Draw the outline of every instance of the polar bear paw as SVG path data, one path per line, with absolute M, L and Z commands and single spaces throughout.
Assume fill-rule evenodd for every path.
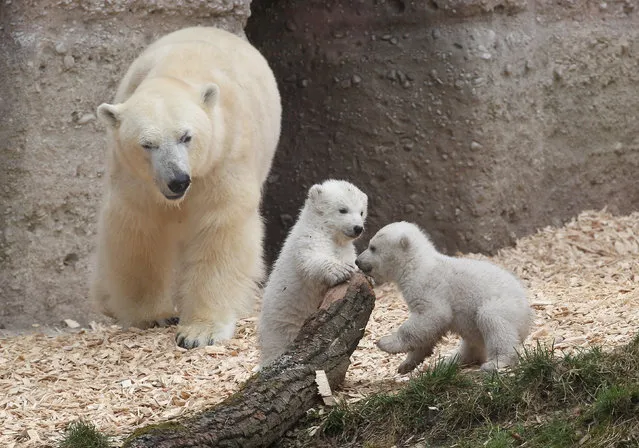
M 402 353 L 407 351 L 395 333 L 389 335 L 383 336 L 377 343 L 377 345 L 382 351 L 393 354 Z
M 202 323 L 186 325 L 179 325 L 177 329 L 176 338 L 177 345 L 183 348 L 189 349 L 209 345 L 214 345 L 219 342 L 232 338 L 235 330 L 235 320 L 225 325 L 210 323 Z
M 350 279 L 356 268 L 355 266 L 344 263 L 332 263 L 326 267 L 326 276 L 329 286 L 334 286 L 342 283 Z
M 405 359 L 399 366 L 397 370 L 399 374 L 406 374 L 414 370 L 421 363 L 419 363 L 414 360 L 410 359 Z
M 164 327 L 175 326 L 179 324 L 179 317 L 171 317 L 169 318 L 163 319 L 159 319 L 152 322 L 152 327 Z
M 497 363 L 494 361 L 490 361 L 483 363 L 480 367 L 481 370 L 485 372 L 490 373 L 497 371 L 498 369 Z
M 480 366 L 480 369 L 485 372 L 490 373 L 500 370 L 506 369 L 511 366 L 515 363 L 512 359 L 506 358 L 497 358 L 488 360 Z

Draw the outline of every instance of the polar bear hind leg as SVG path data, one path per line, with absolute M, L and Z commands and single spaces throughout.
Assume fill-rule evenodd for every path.
M 481 365 L 481 369 L 485 371 L 492 371 L 515 364 L 518 360 L 517 347 L 520 343 L 518 331 L 512 323 L 502 315 L 502 311 L 498 307 L 486 306 L 479 310 L 477 317 L 477 325 L 484 339 L 486 348 L 486 361 Z
M 479 339 L 462 338 L 456 350 L 445 359 L 449 362 L 455 362 L 461 365 L 468 365 L 483 364 L 487 358 L 485 345 L 483 340 Z

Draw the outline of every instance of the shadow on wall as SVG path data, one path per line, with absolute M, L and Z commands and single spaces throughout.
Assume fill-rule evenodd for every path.
M 267 222 L 267 253 L 271 262 L 303 203 L 306 191 L 314 183 L 332 177 L 353 181 L 370 196 L 370 212 L 365 240 L 387 222 L 405 219 L 425 227 L 442 250 L 491 252 L 547 224 L 557 225 L 586 208 L 609 206 L 610 210 L 626 212 L 639 206 L 639 194 L 635 174 L 639 160 L 638 123 L 626 111 L 639 110 L 637 58 L 638 14 L 618 3 L 604 11 L 583 6 L 566 9 L 559 5 L 537 6 L 533 14 L 525 0 L 484 2 L 354 1 L 258 1 L 254 0 L 246 34 L 270 62 L 279 81 L 284 107 L 282 138 L 266 191 L 264 209 Z

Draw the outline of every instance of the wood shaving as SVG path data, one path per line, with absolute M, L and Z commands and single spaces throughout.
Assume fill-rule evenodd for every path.
M 316 376 L 315 381 L 318 387 L 318 392 L 322 398 L 325 405 L 332 406 L 336 404 L 336 400 L 333 396 L 330 385 L 328 379 L 324 370 L 316 370 Z
M 116 441 L 123 440 L 135 427 L 185 415 L 215 404 L 233 393 L 252 373 L 258 362 L 255 327 L 257 318 L 240 320 L 235 337 L 225 345 L 187 350 L 175 347 L 174 328 L 126 331 L 117 326 L 92 323 L 91 328 L 57 335 L 33 334 L 0 338 L 0 447 L 54 447 L 68 423 L 81 418 L 94 423 L 101 431 L 116 435 Z M 618 217 L 604 211 L 586 211 L 562 228 L 544 228 L 536 234 L 518 240 L 515 247 L 501 250 L 490 260 L 515 272 L 529 289 L 530 301 L 536 312 L 535 326 L 526 344 L 547 343 L 567 352 L 598 344 L 607 349 L 630 342 L 635 333 L 639 315 L 639 293 L 636 286 L 639 275 L 639 213 Z M 364 336 L 354 354 L 344 385 L 335 395 L 350 401 L 356 401 L 388 384 L 406 381 L 408 376 L 395 373 L 403 356 L 386 354 L 376 348 L 375 341 L 398 327 L 407 317 L 406 307 L 396 289 L 388 284 L 376 288 L 378 300 Z M 451 351 L 457 342 L 456 336 L 446 336 L 428 362 Z M 471 253 L 472 258 L 488 258 Z

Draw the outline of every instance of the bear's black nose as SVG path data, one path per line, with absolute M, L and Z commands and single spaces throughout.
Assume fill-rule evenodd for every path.
M 362 272 L 367 273 L 368 273 L 372 270 L 372 266 L 363 262 L 360 261 L 359 258 L 355 260 L 356 267 L 357 266 Z
M 188 174 L 180 173 L 172 180 L 168 183 L 168 187 L 172 192 L 177 194 L 181 194 L 185 192 L 189 186 L 191 182 L 190 176 Z
M 363 227 L 358 225 L 357 225 L 353 227 L 353 229 L 355 236 L 359 236 L 363 231 Z

